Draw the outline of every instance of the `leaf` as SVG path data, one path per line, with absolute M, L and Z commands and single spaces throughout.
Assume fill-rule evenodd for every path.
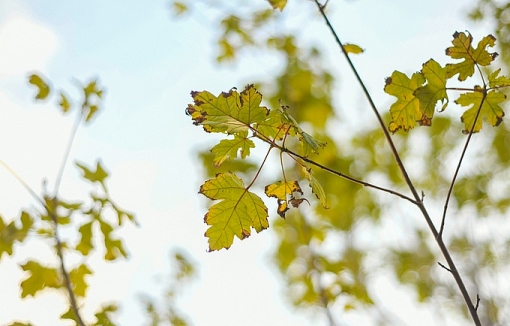
M 425 82 L 425 78 L 422 73 L 414 73 L 410 79 L 404 74 L 398 71 L 394 71 L 391 76 L 386 79 L 386 83 L 384 90 L 386 93 L 397 97 L 397 101 L 391 105 L 390 112 L 392 119 L 388 127 L 390 132 L 394 133 L 400 129 L 407 131 L 415 127 L 416 121 L 422 120 L 422 116 L 419 99 L 415 97 L 414 92 Z
M 13 220 L 7 226 L 0 215 L 0 260 L 3 255 L 4 251 L 8 255 L 13 255 L 13 246 L 16 241 L 23 242 L 32 228 L 34 222 L 33 218 L 26 212 L 22 211 L 19 221 Z M 20 223 L 21 221 L 21 226 L 16 226 Z
M 91 221 L 82 225 L 78 230 L 81 235 L 81 238 L 79 243 L 77 244 L 75 249 L 79 251 L 82 255 L 87 256 L 94 247 L 93 243 L 92 242 L 92 230 L 93 222 L 95 221 Z
M 268 217 L 267 208 L 260 197 L 246 189 L 242 180 L 232 173 L 218 173 L 215 178 L 206 181 L 200 188 L 199 193 L 213 200 L 221 200 L 220 202 L 212 205 L 204 217 L 204 222 L 210 226 L 204 235 L 209 238 L 209 251 L 219 250 L 223 248 L 227 249 L 232 245 L 234 236 L 237 236 L 241 240 L 250 236 L 252 226 L 258 233 L 269 226 L 267 218 Z
M 509 78 L 505 76 L 504 75 L 500 76 L 499 75 L 501 68 L 495 71 L 488 76 L 489 86 L 491 88 L 497 88 L 501 87 L 510 86 L 510 78 Z
M 61 108 L 63 113 L 67 113 L 70 109 L 71 108 L 71 104 L 68 99 L 66 95 L 62 92 L 60 92 L 60 99 L 59 104 Z
M 250 128 L 251 124 L 263 121 L 269 112 L 267 108 L 260 106 L 262 98 L 261 94 L 255 89 L 253 85 L 249 85 L 239 94 L 235 89 L 231 89 L 228 93 L 222 93 L 217 97 L 207 91 L 190 93 L 194 100 L 194 105 L 188 105 L 187 112 L 192 117 L 195 125 L 202 125 L 206 132 L 216 132 L 232 134 L 243 132 L 247 132 Z
M 344 50 L 348 53 L 359 54 L 364 52 L 364 51 L 360 46 L 353 44 L 352 44 L 347 43 L 343 45 Z
M 236 158 L 239 151 L 243 159 L 247 157 L 250 153 L 250 149 L 255 147 L 253 141 L 247 138 L 248 134 L 247 132 L 240 132 L 234 136 L 234 139 L 230 139 L 222 140 L 216 145 L 210 151 L 215 154 L 213 161 L 215 166 L 220 166 L 227 158 L 232 160 Z
M 78 320 L 75 314 L 72 306 L 69 306 L 69 309 L 59 317 L 62 319 L 67 319 L 72 320 L 76 322 L 76 325 L 79 325 Z
M 24 298 L 30 295 L 33 296 L 38 292 L 46 288 L 59 288 L 62 286 L 61 281 L 55 268 L 50 268 L 44 267 L 37 262 L 33 261 L 29 261 L 21 266 L 23 270 L 29 273 L 29 275 L 26 279 L 22 281 L 20 285 L 22 289 L 21 297 Z
M 113 228 L 111 225 L 99 219 L 101 232 L 103 233 L 104 239 L 104 243 L 106 251 L 104 258 L 106 260 L 112 261 L 117 259 L 121 257 L 127 258 L 128 255 L 124 248 L 122 241 L 118 239 L 114 239 L 112 236 Z
M 110 316 L 114 313 L 117 312 L 118 308 L 115 304 L 110 304 L 106 306 L 102 306 L 100 311 L 95 314 L 95 316 L 97 320 L 93 325 L 94 326 L 115 326 L 111 319 L 114 316 Z
M 69 275 L 73 289 L 74 294 L 79 297 L 85 297 L 88 286 L 87 282 L 85 280 L 85 275 L 89 275 L 94 273 L 89 269 L 87 265 L 81 264 L 79 267 L 69 271 Z
M 86 179 L 92 182 L 98 182 L 102 184 L 104 188 L 105 186 L 105 180 L 108 176 L 108 174 L 103 167 L 100 161 L 99 160 L 96 164 L 96 169 L 97 170 L 93 171 L 82 164 L 77 162 L 75 163 L 82 171 L 82 176 Z
M 181 15 L 189 11 L 189 10 L 188 6 L 184 3 L 179 1 L 173 1 L 171 6 L 174 13 L 174 14 L 179 15 Z
M 446 70 L 439 65 L 435 60 L 432 59 L 424 63 L 421 71 L 426 80 L 427 84 L 424 86 L 417 88 L 414 94 L 420 101 L 420 109 L 422 116 L 419 121 L 420 125 L 430 126 L 432 117 L 433 117 L 435 111 L 436 103 L 440 100 L 443 104 L 441 111 L 445 109 L 448 103 L 448 97 L 446 91 Z
M 5 326 L 33 326 L 33 324 L 29 323 L 19 322 L 17 321 L 12 323 L 8 325 Z
M 268 0 L 273 9 L 279 9 L 281 12 L 285 8 L 287 1 L 288 0 Z
M 50 92 L 50 87 L 39 75 L 33 74 L 29 77 L 29 83 L 32 84 L 38 88 L 38 93 L 35 98 L 38 100 L 43 100 L 49 96 Z
M 325 192 L 323 188 L 320 183 L 316 180 L 313 174 L 311 167 L 307 166 L 303 168 L 303 172 L 305 176 L 305 177 L 309 182 L 309 186 L 311 187 L 312 191 L 316 196 L 319 200 L 324 208 L 327 209 L 329 208 L 327 202 L 327 200 Z
M 472 35 L 468 33 L 463 33 L 455 32 L 453 35 L 454 38 L 452 42 L 453 46 L 446 49 L 446 55 L 450 56 L 454 59 L 464 59 L 463 61 L 455 64 L 447 64 L 445 68 L 446 70 L 446 78 L 450 78 L 459 73 L 458 81 L 463 81 L 474 74 L 474 65 L 485 66 L 489 65 L 497 56 L 497 52 L 489 53 L 486 48 L 494 46 L 496 39 L 493 35 L 489 35 L 483 38 L 478 44 L 476 50 L 472 46 Z
M 290 115 L 285 114 L 284 110 L 280 109 L 272 109 L 269 113 L 266 119 L 256 124 L 255 128 L 258 134 L 264 136 L 263 138 L 271 139 L 276 140 L 281 140 L 288 134 L 292 136 L 296 134 L 295 125 L 295 120 L 291 121 L 289 119 Z
M 468 134 L 471 130 L 474 124 L 473 132 L 479 132 L 482 127 L 482 117 L 486 117 L 487 121 L 493 126 L 498 126 L 502 121 L 504 113 L 499 104 L 505 100 L 506 96 L 500 92 L 493 91 L 489 91 L 484 99 L 482 91 L 475 91 L 461 94 L 455 102 L 462 106 L 470 106 L 470 108 L 463 113 L 461 120 L 465 125 L 465 129 L 461 132 Z M 480 105 L 481 105 L 480 113 L 475 123 L 475 118 Z M 478 86 L 476 89 L 481 90 Z
M 292 196 L 294 192 L 299 192 L 297 193 L 303 194 L 303 193 L 297 181 L 289 181 L 285 182 L 279 181 L 275 183 L 270 184 L 265 187 L 265 193 L 268 197 L 272 197 L 277 198 L 278 205 L 277 212 L 282 218 L 285 218 L 285 213 L 289 208 L 287 196 Z M 297 203 L 296 201 L 293 202 Z
M 307 157 L 313 152 L 313 153 L 318 154 L 319 149 L 323 148 L 327 145 L 325 142 L 321 142 L 317 140 L 307 133 L 301 130 L 301 135 L 300 139 L 304 150 L 304 156 Z

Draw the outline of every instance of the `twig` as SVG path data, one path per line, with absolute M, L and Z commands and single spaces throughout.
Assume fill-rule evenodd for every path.
M 469 294 L 448 250 L 432 221 L 412 182 L 409 177 L 392 139 L 370 95 L 352 62 L 337 34 L 326 15 L 321 4 L 316 0 L 315 1 L 318 8 L 331 32 L 355 75 L 373 111 L 376 116 L 394 157 L 403 176 L 409 188 L 413 195 L 415 205 L 417 205 L 425 219 L 440 249 L 448 264 L 449 269 L 455 280 L 460 290 L 474 322 L 476 326 L 482 326 L 476 310 L 469 296 Z
M 451 270 L 444 265 L 442 263 L 438 262 L 438 265 L 441 266 L 441 267 L 449 272 L 453 272 Z
M 472 137 L 475 125 L 481 111 L 481 109 L 487 94 L 484 90 L 481 102 L 477 111 L 473 124 L 471 128 L 462 152 L 453 177 L 450 186 L 446 199 L 443 212 L 440 229 L 439 236 L 442 237 L 444 229 L 446 216 L 447 211 L 449 202 L 458 174 L 460 170 L 461 165 L 469 144 Z

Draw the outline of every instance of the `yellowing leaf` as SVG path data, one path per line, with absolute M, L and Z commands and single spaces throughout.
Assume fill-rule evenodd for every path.
M 413 128 L 417 121 L 421 120 L 422 116 L 419 99 L 415 97 L 414 93 L 425 81 L 425 77 L 420 73 L 414 73 L 410 79 L 404 74 L 398 71 L 394 71 L 391 76 L 386 79 L 386 84 L 384 88 L 385 92 L 398 98 L 397 101 L 391 105 L 390 112 L 392 119 L 389 125 L 389 131 L 393 133 L 400 129 L 407 131 Z
M 463 33 L 455 32 L 453 35 L 454 38 L 452 42 L 453 46 L 446 49 L 446 55 L 450 56 L 454 59 L 464 59 L 462 62 L 446 65 L 446 78 L 450 78 L 459 73 L 458 81 L 463 81 L 474 74 L 474 69 L 475 65 L 484 66 L 488 65 L 497 57 L 498 53 L 490 53 L 487 51 L 487 47 L 494 47 L 496 39 L 492 34 L 485 37 L 478 43 L 476 50 L 472 46 L 473 37 L 468 33 Z
M 461 94 L 455 102 L 462 106 L 469 106 L 471 107 L 462 114 L 461 121 L 465 124 L 465 128 L 462 132 L 466 134 L 469 133 L 474 124 L 473 132 L 477 132 L 481 130 L 482 126 L 482 117 L 486 117 L 487 121 L 493 126 L 498 126 L 502 121 L 504 113 L 499 104 L 505 100 L 506 96 L 500 92 L 492 91 L 488 92 L 484 100 L 482 91 L 475 91 Z M 476 114 L 482 104 L 479 115 L 475 122 Z M 477 89 L 480 90 L 479 86 Z
M 215 154 L 213 161 L 215 166 L 219 166 L 228 158 L 232 160 L 236 158 L 239 151 L 243 159 L 247 157 L 250 153 L 250 149 L 255 147 L 253 141 L 247 138 L 248 133 L 246 132 L 235 134 L 234 139 L 228 139 L 222 140 L 216 145 L 210 151 Z
M 268 227 L 268 218 L 267 208 L 260 197 L 246 189 L 242 180 L 232 173 L 219 173 L 216 177 L 205 182 L 200 188 L 199 193 L 213 200 L 221 200 L 220 202 L 213 205 L 206 214 L 203 221 L 210 226 L 204 235 L 209 238 L 209 251 L 219 250 L 223 248 L 227 249 L 232 245 L 234 236 L 243 239 L 250 236 L 252 226 L 258 233 Z
M 488 76 L 489 86 L 491 88 L 497 88 L 501 87 L 510 86 L 510 78 L 507 77 L 503 75 L 499 76 L 501 69 L 498 69 L 492 73 Z
M 93 171 L 82 164 L 77 162 L 75 163 L 82 171 L 83 177 L 88 180 L 92 182 L 98 182 L 102 184 L 104 188 L 105 186 L 105 181 L 108 176 L 108 174 L 101 164 L 102 163 L 98 161 L 96 164 L 96 169 L 97 170 Z
M 294 192 L 303 193 L 297 181 L 289 181 L 285 182 L 279 181 L 278 182 L 265 186 L 265 192 L 268 197 L 272 197 L 277 198 L 278 206 L 277 211 L 279 215 L 283 218 L 285 218 L 285 214 L 289 207 L 289 201 L 286 196 L 292 196 L 291 200 L 293 199 L 292 195 Z
M 268 0 L 268 1 L 273 8 L 274 9 L 280 9 L 278 10 L 282 11 L 286 5 L 287 1 L 288 0 Z
M 60 100 L 59 104 L 61 108 L 63 113 L 67 113 L 70 110 L 71 106 L 71 105 L 68 99 L 64 93 L 62 91 L 60 94 Z
M 352 44 L 347 43 L 343 45 L 344 50 L 348 53 L 359 54 L 364 52 L 364 51 L 360 46 L 353 44 Z
M 435 111 L 436 103 L 440 101 L 444 103 L 441 112 L 445 109 L 448 103 L 448 97 L 446 91 L 446 71 L 434 60 L 432 59 L 423 64 L 422 71 L 421 71 L 427 82 L 425 86 L 420 87 L 413 93 L 420 102 L 420 109 L 422 116 L 419 121 L 420 125 L 430 126 L 432 117 L 433 117 Z
M 89 269 L 87 265 L 81 264 L 79 267 L 69 271 L 69 275 L 71 283 L 73 287 L 73 291 L 76 296 L 81 297 L 85 297 L 88 286 L 87 282 L 85 280 L 85 275 L 89 275 L 94 273 Z
M 263 121 L 269 112 L 265 107 L 260 106 L 262 98 L 261 94 L 255 90 L 254 85 L 249 85 L 239 94 L 234 88 L 227 93 L 222 93 L 217 97 L 207 91 L 191 93 L 194 100 L 194 105 L 189 105 L 186 112 L 192 117 L 195 125 L 202 125 L 205 131 L 210 132 L 216 132 L 233 134 L 241 132 L 246 132 L 250 129 L 251 124 Z
M 256 124 L 255 128 L 259 134 L 265 138 L 276 140 L 282 140 L 286 134 L 295 135 L 295 128 L 292 127 L 293 123 L 289 121 L 283 110 L 277 109 L 272 109 L 269 113 L 266 119 Z
M 82 255 L 87 256 L 93 248 L 94 247 L 92 241 L 92 230 L 93 222 L 95 221 L 91 221 L 82 225 L 78 230 L 81 235 L 81 238 L 79 243 L 77 244 L 75 249 L 79 251 Z
M 41 100 L 47 98 L 50 92 L 50 88 L 48 84 L 39 76 L 35 74 L 34 74 L 29 77 L 29 82 L 38 88 L 38 94 L 36 95 L 36 99 Z
M 313 173 L 311 167 L 307 166 L 303 168 L 303 172 L 305 176 L 305 177 L 309 182 L 309 186 L 311 187 L 312 191 L 316 196 L 319 200 L 324 208 L 329 208 L 327 202 L 326 194 L 321 184 L 317 181 L 313 175 Z
M 62 286 L 61 281 L 55 268 L 50 268 L 44 267 L 38 263 L 34 261 L 29 261 L 21 266 L 23 270 L 29 273 L 29 275 L 26 279 L 22 281 L 20 285 L 22 289 L 21 297 L 24 298 L 30 295 L 33 296 L 39 291 L 43 290 L 45 288 L 59 288 Z

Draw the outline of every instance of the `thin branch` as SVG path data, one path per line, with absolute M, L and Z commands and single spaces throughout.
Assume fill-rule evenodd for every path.
M 449 269 L 455 280 L 470 312 L 472 318 L 476 326 L 482 326 L 476 310 L 469 296 L 468 292 L 448 250 L 432 221 L 417 191 L 409 177 L 398 153 L 391 137 L 370 95 L 343 45 L 325 13 L 321 4 L 316 0 L 315 1 L 318 8 L 341 50 L 357 79 L 365 95 L 369 102 L 373 112 L 376 116 L 387 141 L 390 147 L 391 151 L 408 186 L 413 195 L 414 199 L 413 203 L 418 206 L 436 240 L 439 247 L 448 264 Z
M 46 204 L 35 192 L 15 171 L 2 160 L 0 158 L 0 164 L 24 187 L 31 196 L 45 208 L 47 207 Z
M 478 119 L 487 93 L 484 91 L 483 96 L 475 117 L 473 124 L 471 128 L 462 152 L 449 188 L 444 206 L 440 229 L 439 236 L 442 237 L 444 229 L 446 216 L 447 211 L 449 202 L 459 171 L 469 144 L 473 134 L 474 128 Z
M 452 272 L 449 268 L 442 264 L 443 263 L 438 262 L 438 265 L 442 267 L 444 269 L 451 273 Z

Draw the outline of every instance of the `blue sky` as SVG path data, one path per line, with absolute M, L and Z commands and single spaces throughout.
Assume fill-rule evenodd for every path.
M 162 290 L 155 277 L 168 271 L 168 253 L 175 245 L 185 248 L 198 263 L 200 278 L 183 298 L 182 307 L 193 319 L 196 325 L 235 325 L 243 318 L 243 325 L 317 325 L 325 322 L 320 315 L 296 315 L 283 296 L 284 287 L 270 262 L 269 251 L 273 243 L 271 230 L 257 234 L 242 242 L 236 241 L 229 251 L 206 253 L 205 226 L 202 219 L 206 202 L 197 193 L 202 178 L 195 151 L 210 143 L 208 137 L 183 114 L 191 91 L 206 89 L 216 93 L 260 79 L 274 77 L 278 59 L 246 50 L 239 64 L 218 66 L 215 61 L 214 39 L 218 31 L 209 17 L 218 14 L 203 2 L 194 15 L 178 19 L 171 18 L 167 1 L 26 1 L 0 0 L 0 147 L 0 157 L 22 176 L 33 189 L 40 190 L 41 180 L 45 178 L 52 184 L 71 128 L 73 118 L 60 116 L 54 101 L 37 104 L 32 101 L 34 91 L 26 82 L 28 73 L 38 71 L 72 95 L 74 82 L 98 78 L 107 90 L 104 109 L 91 124 L 80 129 L 71 154 L 73 158 L 91 165 L 100 157 L 111 173 L 109 188 L 119 204 L 137 214 L 141 228 L 127 227 L 119 233 L 127 243 L 132 258 L 125 262 L 106 264 L 96 257 L 90 259 L 96 273 L 90 279 L 91 286 L 84 312 L 88 319 L 102 301 L 121 300 L 121 314 L 118 320 L 120 325 L 142 325 L 142 312 L 135 295 L 142 292 L 156 294 Z M 467 6 L 457 1 L 438 1 L 416 2 L 402 1 L 331 1 L 332 21 L 344 41 L 360 44 L 367 52 L 354 60 L 381 110 L 388 110 L 389 98 L 382 91 L 384 80 L 395 69 L 407 72 L 417 71 L 431 56 L 441 58 L 455 30 L 470 30 L 476 39 L 486 34 L 487 26 L 474 25 L 463 18 Z M 33 300 L 13 301 L 19 294 L 18 283 L 23 277 L 16 263 L 35 256 L 40 260 L 55 261 L 54 255 L 40 245 L 41 239 L 33 239 L 13 258 L 4 258 L 0 264 L 0 325 L 17 318 L 31 320 L 37 325 L 67 325 L 56 320 L 63 310 L 62 297 L 50 291 Z M 342 115 L 349 118 L 348 106 L 360 107 L 360 92 L 324 25 L 315 14 L 312 2 L 303 2 L 299 8 L 297 2 L 290 4 L 281 21 L 281 27 L 297 30 L 303 42 L 326 44 L 326 63 L 339 77 L 337 96 Z M 0 170 L 1 214 L 7 218 L 16 215 L 20 208 L 34 205 L 22 187 L 4 170 Z M 64 197 L 84 196 L 88 190 L 79 179 L 77 170 L 70 163 L 60 190 Z M 418 325 L 417 316 L 426 326 L 434 323 L 427 310 L 409 306 L 398 316 L 411 325 Z M 381 281 L 381 290 L 391 288 L 391 282 Z M 395 299 L 410 294 L 403 290 L 395 293 Z M 360 321 L 348 314 L 345 320 Z

